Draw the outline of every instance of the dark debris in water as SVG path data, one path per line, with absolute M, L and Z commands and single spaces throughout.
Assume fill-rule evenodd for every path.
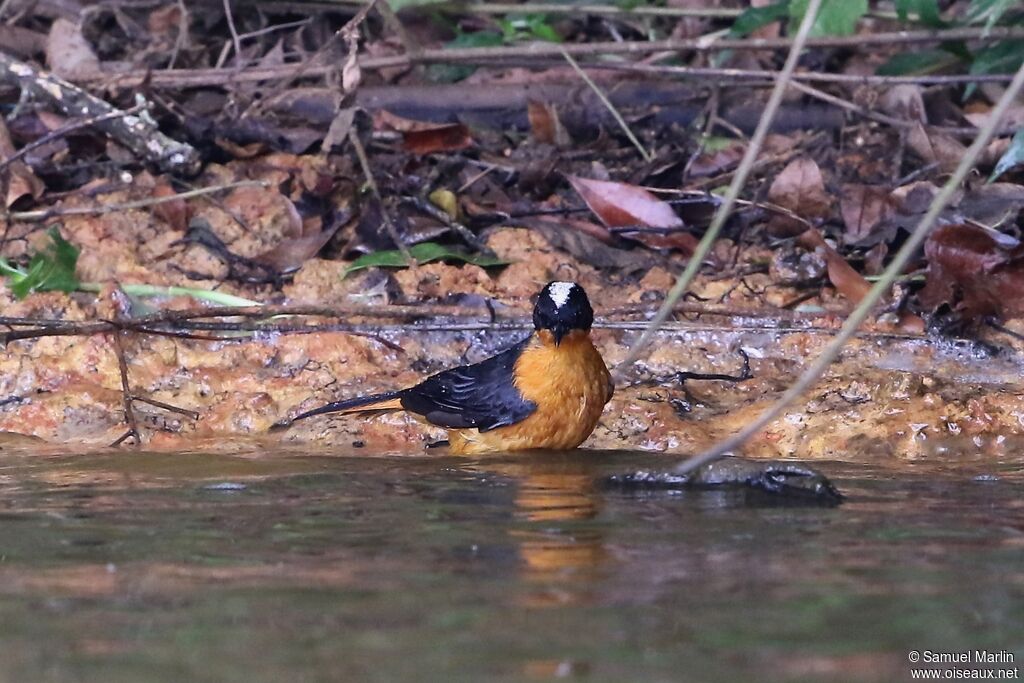
M 799 463 L 749 460 L 738 458 L 727 458 L 704 466 L 689 474 L 680 474 L 669 471 L 639 471 L 608 476 L 605 481 L 606 486 L 623 490 L 646 491 L 654 490 L 671 491 L 728 488 L 747 488 L 771 496 L 772 501 L 783 504 L 793 503 L 798 504 L 839 505 L 845 498 L 826 476 L 814 469 Z

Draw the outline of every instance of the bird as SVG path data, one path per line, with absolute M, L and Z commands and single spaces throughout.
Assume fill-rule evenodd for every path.
M 576 282 L 552 281 L 541 290 L 532 313 L 534 332 L 509 348 L 481 362 L 444 370 L 408 388 L 328 403 L 276 424 L 275 429 L 286 428 L 296 421 L 327 413 L 365 414 L 404 411 L 429 424 L 447 429 L 449 453 L 466 455 L 539 449 L 574 450 L 590 436 L 615 389 L 605 362 L 589 338 L 594 316 L 586 291 Z

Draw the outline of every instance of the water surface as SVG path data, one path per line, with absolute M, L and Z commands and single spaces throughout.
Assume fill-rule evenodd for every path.
M 597 681 L 910 681 L 909 650 L 1008 650 L 1024 661 L 1024 509 L 1019 466 L 976 461 L 884 466 L 816 462 L 850 498 L 841 508 L 775 506 L 740 491 L 629 492 L 602 487 L 603 474 L 666 465 L 664 455 L 588 452 L 481 459 L 254 452 L 233 455 L 132 453 L 0 455 L 0 681 L 524 681 L 563 678 Z

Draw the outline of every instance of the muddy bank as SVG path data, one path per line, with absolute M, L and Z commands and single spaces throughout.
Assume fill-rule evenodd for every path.
M 134 405 L 147 448 L 162 450 L 214 447 L 236 438 L 257 438 L 269 444 L 355 445 L 369 452 L 417 453 L 444 433 L 399 414 L 370 417 L 326 416 L 298 423 L 285 433 L 265 433 L 275 421 L 327 401 L 410 385 L 440 369 L 483 359 L 525 335 L 527 330 L 489 329 L 485 318 L 471 318 L 480 330 L 439 332 L 436 327 L 465 325 L 468 319 L 429 321 L 433 331 L 422 331 L 413 325 L 380 324 L 373 336 L 331 332 L 209 341 L 142 334 L 127 334 L 124 341 L 133 393 L 199 413 L 197 420 L 138 402 Z M 1014 350 L 900 333 L 878 322 L 848 347 L 823 381 L 746 448 L 751 456 L 849 459 L 925 457 L 950 438 L 981 454 L 1005 455 L 1007 438 L 1024 434 L 1024 391 L 1018 384 L 1022 359 Z M 706 316 L 689 322 L 681 317 L 661 333 L 645 359 L 619 376 L 616 394 L 586 447 L 692 453 L 743 426 L 777 397 L 829 340 L 840 318 L 817 315 L 790 321 Z M 491 232 L 486 244 L 514 264 L 499 270 L 436 263 L 409 270 L 372 270 L 342 278 L 346 261 L 310 260 L 282 290 L 287 301 L 375 304 L 451 301 L 455 295 L 483 296 L 501 306 L 502 319 L 525 324 L 533 293 L 550 278 L 575 278 L 588 289 L 599 314 L 637 303 L 652 310 L 670 282 L 670 259 L 644 273 L 614 279 L 552 247 L 537 233 L 516 228 Z M 0 406 L 0 429 L 74 446 L 105 447 L 125 431 L 118 361 L 109 335 L 51 337 L 11 342 L 0 353 L 0 396 L 12 398 Z M 6 314 L 79 320 L 111 317 L 111 290 L 99 295 L 44 293 L 19 301 L 0 289 Z M 798 290 L 773 283 L 767 273 L 753 273 L 738 281 L 702 275 L 693 291 L 700 296 L 740 308 L 796 296 Z M 594 331 L 595 340 L 610 367 L 618 366 L 637 337 L 642 319 L 606 323 Z M 740 374 L 744 352 L 749 358 L 752 377 L 744 381 L 677 381 L 679 371 Z M 97 278 L 130 280 L 131 262 L 111 262 Z M 245 296 L 259 295 L 259 288 L 227 284 L 224 289 Z M 815 298 L 814 303 L 840 310 L 842 300 Z M 194 302 L 174 298 L 165 306 L 190 307 Z M 743 258 L 759 257 L 749 249 Z

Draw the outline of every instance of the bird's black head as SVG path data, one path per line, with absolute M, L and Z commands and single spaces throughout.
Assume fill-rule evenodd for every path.
M 555 344 L 559 344 L 564 337 L 574 330 L 589 331 L 593 323 L 593 311 L 585 291 L 577 283 L 556 281 L 546 285 L 540 294 L 533 312 L 533 322 L 537 331 L 547 330 L 552 334 Z

